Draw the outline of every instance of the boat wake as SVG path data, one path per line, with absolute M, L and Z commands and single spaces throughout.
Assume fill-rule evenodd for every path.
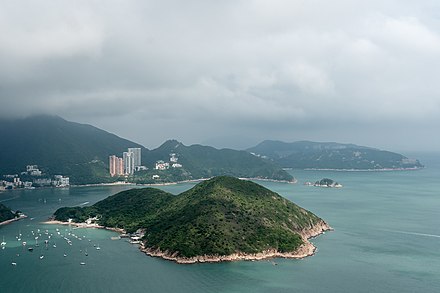
M 427 237 L 438 238 L 440 238 L 440 235 L 432 234 L 421 233 L 415 232 L 406 231 L 394 230 L 381 230 L 383 231 L 395 233 L 411 235 Z

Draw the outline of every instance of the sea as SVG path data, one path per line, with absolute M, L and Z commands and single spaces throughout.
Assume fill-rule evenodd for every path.
M 29 218 L 0 227 L 0 240 L 7 242 L 5 249 L 0 250 L 0 292 L 192 292 L 278 292 L 369 292 L 440 292 L 440 154 L 419 154 L 418 158 L 427 166 L 424 170 L 411 171 L 354 172 L 290 170 L 298 180 L 297 184 L 270 182 L 258 182 L 326 220 L 335 229 L 312 240 L 317 248 L 316 254 L 301 260 L 281 259 L 183 265 L 142 254 L 136 245 L 131 244 L 124 239 L 114 240 L 118 233 L 100 229 L 77 229 L 63 225 L 48 225 L 43 223 L 61 206 L 90 205 L 120 191 L 141 186 L 104 186 L 5 191 L 0 193 L 0 202 L 14 209 L 24 212 Z M 330 178 L 342 184 L 342 189 L 304 186 L 303 182 L 319 180 L 323 178 Z M 192 187 L 194 182 L 158 187 L 176 195 Z M 31 252 L 27 249 L 31 246 L 35 249 Z M 70 239 L 71 245 L 64 238 Z

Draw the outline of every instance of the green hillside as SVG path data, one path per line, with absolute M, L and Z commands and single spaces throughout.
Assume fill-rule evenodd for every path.
M 143 157 L 143 163 L 150 168 L 154 168 L 155 162 L 159 160 L 168 161 L 171 153 L 176 154 L 179 163 L 183 168 L 173 170 L 173 168 L 163 172 L 152 170 L 148 173 L 146 178 L 151 179 L 151 174 L 157 174 L 166 179 L 171 176 L 178 180 L 182 180 L 204 178 L 226 175 L 238 177 L 253 178 L 260 178 L 280 180 L 292 181 L 293 177 L 273 162 L 256 157 L 245 151 L 240 151 L 229 149 L 218 149 L 208 146 L 196 145 L 186 146 L 175 140 L 168 140 L 159 147 L 146 153 Z M 177 180 L 167 180 L 171 182 Z M 139 178 L 140 182 L 143 181 Z
M 0 203 L 0 222 L 6 221 L 12 219 L 16 217 L 16 214 L 12 212 L 9 208 Z
M 229 255 L 236 252 L 253 253 L 274 249 L 280 252 L 293 252 L 304 242 L 300 233 L 312 229 L 316 224 L 323 223 L 321 219 L 277 194 L 255 183 L 226 176 L 221 176 L 202 182 L 191 189 L 176 196 L 151 188 L 129 190 L 112 196 L 90 207 L 61 208 L 55 212 L 55 220 L 66 221 L 70 218 L 75 222 L 82 222 L 89 217 L 99 216 L 101 225 L 123 228 L 131 232 L 139 228 L 147 230 L 143 240 L 145 247 L 165 251 L 177 257 L 191 257 L 203 255 Z
M 155 150 L 150 151 L 138 144 L 122 138 L 90 125 L 70 122 L 56 116 L 35 116 L 29 118 L 14 120 L 0 120 L 0 132 L 3 136 L 0 140 L 0 175 L 15 174 L 25 171 L 26 165 L 36 165 L 47 175 L 62 175 L 69 176 L 71 184 L 103 183 L 116 181 L 124 178 L 111 178 L 109 174 L 108 157 L 113 154 L 119 156 L 130 147 L 138 147 L 142 149 L 142 164 L 148 167 L 147 171 L 139 172 L 126 180 L 131 182 L 142 183 L 150 183 L 171 182 L 194 179 L 207 178 L 220 175 L 228 175 L 240 177 L 254 177 L 281 180 L 294 180 L 292 176 L 272 162 L 251 155 L 247 152 L 228 149 L 219 150 L 212 147 L 198 145 L 186 146 L 174 140 L 167 141 Z M 161 160 L 168 161 L 170 153 L 176 153 L 183 168 L 172 168 L 162 171 L 154 170 L 156 161 Z M 160 175 L 160 180 L 153 180 L 152 175 Z M 33 178 L 23 178 L 29 181 Z
M 112 181 L 108 173 L 108 156 L 114 154 L 121 154 L 129 147 L 140 147 L 146 150 L 140 145 L 90 125 L 70 122 L 56 116 L 35 116 L 24 119 L 0 121 L 0 132 L 2 136 L 0 143 L 0 174 L 17 174 L 25 170 L 26 165 L 37 164 L 43 172 L 53 175 L 58 174 L 69 176 L 72 184 L 96 183 Z
M 326 143 L 303 141 L 288 143 L 277 141 L 264 141 L 258 145 L 246 150 L 258 156 L 269 159 L 283 167 L 287 168 L 308 169 L 306 168 L 329 169 L 352 169 L 356 170 L 379 169 L 406 169 L 421 168 L 424 166 L 417 160 L 408 158 L 400 154 L 368 147 L 353 145 L 355 144 Z

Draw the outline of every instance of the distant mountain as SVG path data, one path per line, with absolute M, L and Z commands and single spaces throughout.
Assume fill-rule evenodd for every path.
M 60 174 L 69 176 L 72 184 L 81 183 L 94 183 L 111 181 L 108 170 L 108 156 L 114 154 L 121 154 L 129 147 L 138 147 L 147 150 L 142 146 L 90 125 L 67 121 L 57 116 L 49 116 L 43 115 L 15 120 L 0 120 L 0 174 L 18 174 L 26 169 L 26 165 L 36 164 L 46 173 L 53 174 Z
M 208 178 L 213 176 L 224 175 L 273 179 L 290 181 L 294 178 L 281 168 L 272 162 L 253 156 L 247 152 L 228 149 L 219 150 L 211 147 L 198 145 L 186 146 L 174 140 L 169 140 L 158 148 L 150 151 L 141 145 L 125 139 L 90 125 L 67 121 L 57 116 L 42 115 L 16 120 L 0 120 L 0 174 L 18 174 L 26 170 L 26 165 L 37 165 L 45 174 L 70 176 L 70 184 L 80 184 L 112 182 L 121 179 L 109 176 L 109 156 L 114 154 L 120 157 L 130 147 L 138 147 L 142 149 L 142 164 L 148 167 L 148 171 L 137 172 L 127 180 L 131 182 L 146 183 L 172 182 L 193 179 Z M 155 164 L 157 160 L 169 161 L 171 153 L 175 153 L 181 167 L 164 170 L 155 170 Z M 151 175 L 159 175 L 160 179 L 153 180 Z
M 371 169 L 375 170 L 382 169 L 410 169 L 424 167 L 417 159 L 410 159 L 400 154 L 368 147 L 360 146 L 352 144 L 343 144 L 331 142 L 322 142 L 300 141 L 291 143 L 287 143 L 279 141 L 266 140 L 254 147 L 246 150 L 257 156 L 269 159 L 285 168 L 290 168 L 305 169 L 309 168 L 324 169 L 345 169 L 364 170 Z
M 133 189 L 113 195 L 89 207 L 59 208 L 54 215 L 56 220 L 63 221 L 84 222 L 89 218 L 97 218 L 100 225 L 124 229 L 131 232 L 141 229 L 145 230 L 145 235 L 142 239 L 144 251 L 148 254 L 185 263 L 246 259 L 260 259 L 266 257 L 303 257 L 314 253 L 314 247 L 307 239 L 317 235 L 330 228 L 322 219 L 277 194 L 253 182 L 226 176 L 221 176 L 200 183 L 191 189 L 178 195 L 173 195 L 155 188 Z
M 170 160 L 170 154 L 174 154 L 177 159 L 177 163 L 183 166 L 180 168 L 171 168 L 162 172 L 155 170 L 151 170 L 146 174 L 157 174 L 169 181 L 205 178 L 209 178 L 215 176 L 226 175 L 238 177 L 270 179 L 291 181 L 294 180 L 292 176 L 273 162 L 260 158 L 254 156 L 245 151 L 240 151 L 229 149 L 217 149 L 209 146 L 195 145 L 187 146 L 175 140 L 168 140 L 159 147 L 148 152 L 143 155 L 143 164 L 150 168 L 154 166 L 157 161 L 161 160 L 167 162 Z M 169 177 L 172 173 L 174 180 Z M 152 178 L 148 177 L 149 181 Z

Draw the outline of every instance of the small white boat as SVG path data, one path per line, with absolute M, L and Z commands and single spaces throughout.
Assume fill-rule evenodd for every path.
M 65 252 L 63 256 L 66 257 L 67 257 L 67 254 Z
M 83 262 L 80 262 L 80 265 L 85 265 L 87 263 Z
M 11 265 L 16 266 L 18 264 L 16 262 L 12 262 Z
M 43 259 L 44 257 L 44 255 L 42 255 L 41 254 L 40 259 Z

